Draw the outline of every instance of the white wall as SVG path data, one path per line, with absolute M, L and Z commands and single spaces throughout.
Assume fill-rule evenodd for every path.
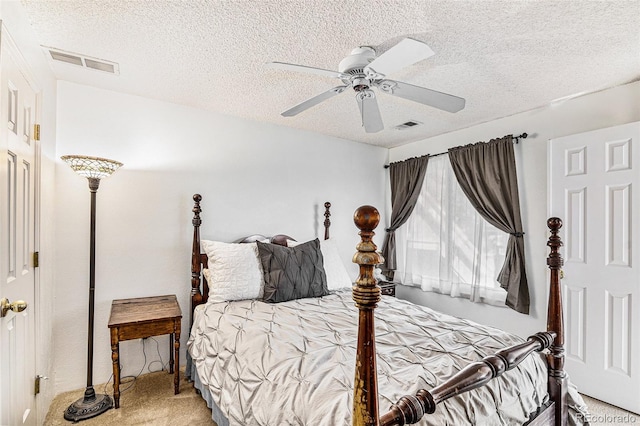
M 382 166 L 387 160 L 389 150 L 267 124 L 262 124 L 186 107 L 87 87 L 60 81 L 58 88 L 58 157 L 65 154 L 82 154 L 105 157 L 124 162 L 124 167 L 101 183 L 97 198 L 96 324 L 95 331 L 94 384 L 107 382 L 112 370 L 107 322 L 112 299 L 168 294 L 177 294 L 183 313 L 181 365 L 188 334 L 193 193 L 202 193 L 202 237 L 229 242 L 253 233 L 286 233 L 300 240 L 322 237 L 323 205 L 328 199 L 332 204 L 332 236 L 338 239 L 343 260 L 355 278 L 356 268 L 350 262 L 359 236 L 351 218 L 355 209 L 362 204 L 384 205 L 385 179 Z M 57 392 L 84 387 L 85 378 L 90 194 L 86 180 L 74 174 L 67 165 L 58 160 L 56 167 L 56 221 L 57 259 L 54 327 L 56 344 L 54 358 Z M 138 340 L 121 343 L 122 375 L 137 374 L 143 366 L 142 343 Z M 159 359 L 152 341 L 147 344 L 147 360 Z M 163 360 L 168 361 L 168 338 L 160 340 Z
M 56 81 L 40 47 L 23 8 L 19 1 L 1 0 L 0 5 L 0 19 L 15 42 L 26 61 L 41 93 L 41 104 L 39 110 L 41 128 L 40 185 L 40 222 L 39 247 L 35 248 L 40 251 L 40 267 L 37 272 L 39 276 L 36 296 L 38 307 L 36 314 L 37 320 L 37 342 L 36 369 L 38 374 L 48 377 L 52 376 L 53 366 L 52 350 L 53 346 L 52 305 L 54 281 L 54 231 L 53 224 L 55 188 L 54 187 L 56 98 Z M 41 392 L 37 398 L 37 419 L 40 424 L 43 420 L 55 393 L 52 381 L 41 381 Z
M 496 308 L 433 293 L 423 292 L 419 289 L 402 286 L 397 291 L 399 297 L 432 307 L 444 312 L 498 327 L 525 336 L 546 329 L 546 305 L 548 294 L 548 283 L 546 263 L 548 230 L 546 223 L 548 213 L 547 202 L 547 144 L 549 139 L 617 125 L 640 120 L 640 81 L 630 84 L 558 103 L 551 106 L 482 124 L 458 131 L 391 149 L 389 156 L 392 162 L 415 156 L 445 151 L 449 147 L 463 145 L 506 135 L 527 132 L 530 136 L 515 147 L 525 239 L 526 261 L 531 297 L 531 311 L 529 317 L 507 308 Z

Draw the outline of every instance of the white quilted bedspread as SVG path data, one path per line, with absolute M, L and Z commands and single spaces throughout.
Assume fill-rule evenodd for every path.
M 252 300 L 205 304 L 198 307 L 188 344 L 188 348 L 200 378 L 231 425 L 315 425 L 322 426 L 351 425 L 352 400 L 357 333 L 357 313 L 350 291 L 342 291 L 328 296 L 273 304 Z M 382 414 L 402 395 L 413 394 L 422 387 L 429 390 L 468 364 L 505 347 L 522 342 L 521 338 L 496 329 L 449 316 L 402 300 L 384 296 L 376 311 L 376 333 L 380 410 Z M 546 367 L 538 354 L 533 354 L 514 369 L 479 389 L 468 392 L 439 405 L 435 413 L 424 417 L 419 425 L 520 425 L 545 401 L 547 384 Z

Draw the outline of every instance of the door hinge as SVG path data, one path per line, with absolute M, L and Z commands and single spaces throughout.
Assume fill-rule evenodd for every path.
M 40 139 L 40 124 L 34 124 L 34 130 L 33 139 L 37 141 L 41 140 Z
M 34 252 L 33 255 L 33 264 L 34 268 L 39 267 L 39 252 Z
M 48 377 L 40 375 L 38 375 L 35 377 L 34 388 L 34 395 L 38 395 L 40 392 L 41 379 L 42 380 L 48 380 Z

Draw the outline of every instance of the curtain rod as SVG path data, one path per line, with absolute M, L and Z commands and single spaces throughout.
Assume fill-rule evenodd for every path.
M 517 136 L 513 136 L 513 143 L 514 143 L 518 144 L 520 139 L 526 139 L 529 135 L 525 132 Z M 430 154 L 429 157 L 434 157 L 443 155 L 448 154 L 448 151 L 444 151 L 446 152 L 442 152 L 434 154 Z M 387 164 L 383 166 L 385 167 L 383 168 L 388 169 L 391 165 Z

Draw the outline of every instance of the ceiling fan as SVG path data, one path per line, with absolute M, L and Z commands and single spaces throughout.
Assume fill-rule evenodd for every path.
M 434 52 L 424 43 L 410 38 L 406 38 L 377 57 L 374 48 L 363 46 L 352 50 L 351 54 L 339 62 L 338 71 L 280 62 L 269 62 L 269 67 L 339 78 L 343 84 L 311 98 L 281 113 L 282 116 L 289 117 L 294 116 L 326 100 L 344 92 L 350 87 L 356 92 L 356 98 L 361 114 L 363 127 L 368 134 L 380 131 L 384 128 L 375 93 L 372 88 L 376 88 L 382 92 L 453 113 L 465 108 L 465 99 L 452 95 L 394 80 L 386 79 L 387 75 L 432 56 Z

